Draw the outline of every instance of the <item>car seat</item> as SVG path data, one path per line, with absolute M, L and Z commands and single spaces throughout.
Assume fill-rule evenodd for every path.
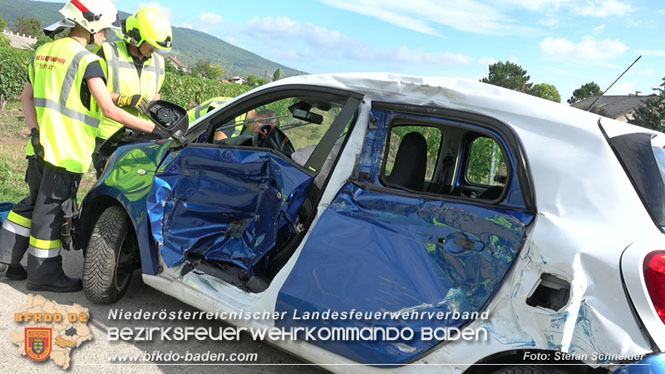
M 420 133 L 412 132 L 404 136 L 399 146 L 391 174 L 385 177 L 385 181 L 389 184 L 396 187 L 401 187 L 412 190 L 421 191 L 423 190 L 427 158 L 427 143 L 424 137 Z

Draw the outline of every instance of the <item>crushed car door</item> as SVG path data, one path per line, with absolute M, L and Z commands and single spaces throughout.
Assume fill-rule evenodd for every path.
M 213 145 L 191 145 L 169 155 L 155 175 L 154 187 L 148 198 L 148 204 L 152 233 L 159 246 L 166 265 L 172 267 L 181 264 L 187 256 L 231 263 L 254 275 L 256 265 L 270 249 L 283 243 L 290 235 L 289 231 L 295 221 L 299 209 L 308 193 L 313 181 L 312 174 L 268 150 L 242 149 L 222 149 Z
M 220 134 L 226 126 L 225 118 L 231 115 L 220 111 L 218 124 L 212 119 L 210 137 L 184 147 L 169 154 L 156 172 L 153 187 L 147 200 L 148 212 L 153 236 L 167 267 L 177 266 L 187 261 L 194 264 L 203 261 L 217 265 L 225 264 L 241 271 L 240 276 L 244 279 L 267 276 L 270 257 L 279 251 L 301 228 L 299 214 L 308 197 L 328 153 L 320 150 L 323 143 L 329 152 L 339 134 L 333 134 L 333 129 L 342 134 L 359 104 L 359 99 L 330 95 L 301 94 L 294 97 L 289 90 L 289 95 L 260 101 L 244 116 L 248 120 L 242 126 L 237 123 L 238 113 L 231 116 L 232 133 L 237 128 L 244 126 L 243 130 L 229 136 Z M 306 163 L 299 164 L 296 160 L 301 148 L 314 147 Z
M 357 176 L 343 187 L 319 219 L 278 297 L 276 309 L 288 317 L 275 322 L 280 327 L 331 328 L 339 334 L 326 340 L 327 331 L 312 343 L 354 361 L 371 365 L 401 365 L 415 360 L 444 341 L 443 334 L 463 327 L 478 318 L 498 288 L 525 241 L 527 228 L 534 216 L 524 203 L 519 174 L 517 145 L 491 129 L 422 115 L 410 115 L 374 108 L 360 159 Z M 438 184 L 434 181 L 423 180 L 423 175 L 442 175 L 446 173 L 423 171 L 417 184 L 402 180 L 396 176 L 398 164 L 404 164 L 406 176 L 419 168 L 418 145 L 405 144 L 406 152 L 396 151 L 396 158 L 407 157 L 406 163 L 395 159 L 390 179 L 386 175 L 386 164 L 393 161 L 386 143 L 393 124 L 408 124 L 399 148 L 412 139 L 434 152 L 420 159 L 442 168 L 446 163 L 442 146 L 430 141 L 432 129 L 449 128 L 486 134 L 500 143 L 508 162 L 510 177 L 500 197 L 486 200 L 432 193 Z M 394 339 L 383 334 L 390 328 L 406 333 Z M 442 329 L 435 337 L 427 334 L 437 328 Z M 457 170 L 458 178 L 467 174 L 464 170 Z M 459 150 L 459 157 L 470 154 Z M 424 128 L 418 136 L 417 126 Z M 436 138 L 447 137 L 445 131 Z

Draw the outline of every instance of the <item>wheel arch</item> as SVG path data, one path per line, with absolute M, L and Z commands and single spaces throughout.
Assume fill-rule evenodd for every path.
M 124 196 L 116 189 L 102 185 L 92 189 L 85 198 L 81 206 L 81 212 L 74 226 L 74 231 L 73 235 L 77 249 L 82 249 L 84 256 L 95 224 L 97 220 L 104 210 L 111 206 L 120 206 L 128 216 L 131 223 L 131 227 L 137 238 L 141 261 L 142 272 L 151 275 L 157 275 L 160 271 L 157 253 L 157 248 L 151 237 L 149 223 L 146 219 L 147 215 L 145 211 L 145 195 L 135 201 L 127 201 Z
M 100 195 L 90 199 L 86 198 L 82 204 L 80 213 L 75 226 L 75 240 L 76 248 L 82 250 L 85 257 L 85 255 L 90 237 L 92 233 L 94 226 L 102 212 L 111 206 L 121 206 L 126 214 L 127 211 L 120 202 L 111 196 L 104 195 Z M 136 227 L 131 228 L 136 232 Z M 134 226 L 133 220 L 131 225 Z

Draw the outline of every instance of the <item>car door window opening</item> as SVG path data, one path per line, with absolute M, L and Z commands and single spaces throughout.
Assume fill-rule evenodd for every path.
M 381 166 L 380 185 L 410 193 L 456 199 L 471 199 L 478 202 L 493 204 L 499 203 L 507 197 L 512 180 L 513 169 L 506 154 L 505 143 L 494 131 L 470 124 L 434 117 L 418 116 L 397 112 L 388 112 L 392 119 L 388 127 Z M 519 183 L 513 183 L 512 190 L 513 197 L 520 190 Z

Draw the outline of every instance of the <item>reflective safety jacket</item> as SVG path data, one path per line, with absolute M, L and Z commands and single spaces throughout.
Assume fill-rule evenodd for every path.
M 107 75 L 107 86 L 110 92 L 122 95 L 134 95 L 139 94 L 149 100 L 153 100 L 160 90 L 163 84 L 165 76 L 165 70 L 164 59 L 154 52 L 150 59 L 145 60 L 140 77 L 134 64 L 133 59 L 128 50 L 127 44 L 123 41 L 119 41 L 114 43 L 103 43 L 102 48 L 106 57 Z M 99 129 L 97 136 L 103 139 L 107 139 L 120 129 L 123 125 L 117 122 L 107 118 L 102 118 L 102 122 Z M 128 107 L 121 108 L 133 115 L 148 121 L 147 117 L 139 113 L 136 109 Z
M 95 144 L 95 138 L 102 114 L 94 98 L 90 97 L 90 109 L 81 102 L 81 86 L 88 64 L 102 60 L 73 39 L 67 37 L 44 45 L 38 48 L 29 67 L 29 76 L 34 92 L 34 100 L 40 132 L 40 142 L 44 149 L 44 160 L 49 163 L 75 173 L 84 173 L 89 167 Z M 34 155 L 34 151 L 29 141 L 27 152 L 28 157 Z
M 188 113 L 190 125 L 196 120 L 205 115 L 210 111 L 215 109 L 223 105 L 229 101 L 233 99 L 229 97 L 214 97 L 203 102 L 197 106 L 189 110 Z M 237 125 L 235 128 L 232 136 L 238 136 L 242 131 L 243 127 L 243 123 L 246 118 L 246 114 L 236 117 L 235 122 Z

